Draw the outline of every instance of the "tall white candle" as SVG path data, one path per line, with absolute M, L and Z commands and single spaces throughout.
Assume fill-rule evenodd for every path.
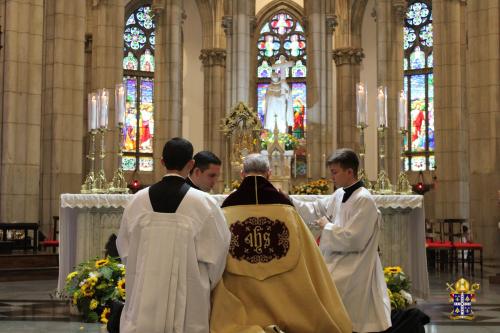
M 324 154 L 322 154 L 321 163 L 321 176 L 322 178 L 326 178 L 326 155 Z
M 309 153 L 307 156 L 307 178 L 311 178 L 311 177 L 312 171 L 311 173 L 312 165 L 311 156 Z
M 294 156 L 293 171 L 293 177 L 296 178 L 297 174 L 297 157 L 295 153 L 294 152 Z
M 89 94 L 90 103 L 89 122 L 89 130 L 94 130 L 98 128 L 98 121 L 99 99 L 98 94 L 94 92 Z
M 100 107 L 99 122 L 99 126 L 102 128 L 107 128 L 108 124 L 108 111 L 109 97 L 109 93 L 107 89 L 104 88 L 100 90 Z
M 378 88 L 377 101 L 377 111 L 378 127 L 387 127 L 387 87 L 383 86 L 379 86 Z
M 360 82 L 356 84 L 356 101 L 357 119 L 356 117 L 357 122 L 357 126 L 362 127 L 360 126 L 366 127 L 367 123 L 367 92 L 364 83 Z
M 88 130 L 89 132 L 93 130 L 94 129 L 95 119 L 94 106 L 96 102 L 95 99 L 92 98 L 92 93 L 89 93 L 88 96 L 88 116 L 87 114 L 88 120 Z
M 126 109 L 125 98 L 125 87 L 123 83 L 121 83 L 116 85 L 115 92 L 115 124 L 117 127 L 120 123 L 124 124 L 125 107 Z
M 402 131 L 407 129 L 407 101 L 406 94 L 404 90 L 401 90 L 400 93 L 399 97 L 398 110 L 398 126 L 401 131 Z

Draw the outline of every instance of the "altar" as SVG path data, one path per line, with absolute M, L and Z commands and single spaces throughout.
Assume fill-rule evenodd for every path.
M 59 229 L 60 244 L 59 249 L 59 271 L 58 290 L 63 290 L 66 277 L 78 264 L 89 259 L 103 256 L 106 242 L 111 234 L 117 233 L 124 207 L 133 195 L 127 194 L 61 194 Z M 412 292 L 414 296 L 425 299 L 429 294 L 429 287 L 425 243 L 425 218 L 423 202 L 423 196 L 417 195 L 374 195 L 374 199 L 384 218 L 379 244 L 381 259 L 383 266 L 401 266 L 411 279 L 412 283 Z M 325 196 L 317 195 L 294 195 L 293 198 L 302 201 L 314 201 Z M 214 195 L 213 197 L 221 204 L 226 195 Z M 317 235 L 319 231 L 310 227 L 313 234 Z

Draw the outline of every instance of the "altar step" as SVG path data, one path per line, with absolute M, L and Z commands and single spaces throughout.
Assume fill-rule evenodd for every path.
M 0 255 L 0 282 L 15 281 L 43 280 L 46 279 L 57 279 L 59 267 L 58 262 L 58 254 L 26 254 L 18 254 Z

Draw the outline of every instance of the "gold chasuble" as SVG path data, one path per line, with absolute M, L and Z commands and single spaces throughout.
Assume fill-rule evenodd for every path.
M 286 333 L 321 333 L 352 332 L 351 322 L 325 264 L 314 238 L 292 206 L 280 204 L 266 204 L 262 205 L 237 205 L 223 208 L 231 233 L 231 239 L 226 268 L 222 279 L 212 293 L 212 308 L 210 324 L 210 333 L 261 333 L 268 325 L 277 325 Z

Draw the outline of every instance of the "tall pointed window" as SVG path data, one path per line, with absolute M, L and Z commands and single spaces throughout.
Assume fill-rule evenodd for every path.
M 154 75 L 155 61 L 154 57 L 155 41 L 155 25 L 152 19 L 151 5 L 145 5 L 136 9 L 127 16 L 124 31 L 124 55 L 123 59 L 124 83 L 127 89 L 125 121 L 123 135 L 123 145 L 124 155 L 122 161 L 122 166 L 124 170 L 132 171 L 136 170 L 143 171 L 153 171 L 153 141 L 154 129 L 153 110 Z
M 435 165 L 434 151 L 435 147 L 434 134 L 434 112 L 433 57 L 433 37 L 432 14 L 432 4 L 430 0 L 410 0 L 405 20 L 404 33 L 404 88 L 407 95 L 408 105 L 408 135 L 405 139 L 406 163 L 406 170 L 416 171 L 434 169 Z
M 266 93 L 271 81 L 271 74 L 273 70 L 273 65 L 289 63 L 288 67 L 281 67 L 281 70 L 286 70 L 286 81 L 290 89 L 291 104 L 293 109 L 293 125 L 291 128 L 293 135 L 298 138 L 303 138 L 306 125 L 306 77 L 307 73 L 306 62 L 306 40 L 304 30 L 300 22 L 290 14 L 284 11 L 280 11 L 263 24 L 260 29 L 260 34 L 257 43 L 257 106 L 259 116 L 264 124 L 265 113 Z M 279 68 L 274 71 L 281 73 Z

